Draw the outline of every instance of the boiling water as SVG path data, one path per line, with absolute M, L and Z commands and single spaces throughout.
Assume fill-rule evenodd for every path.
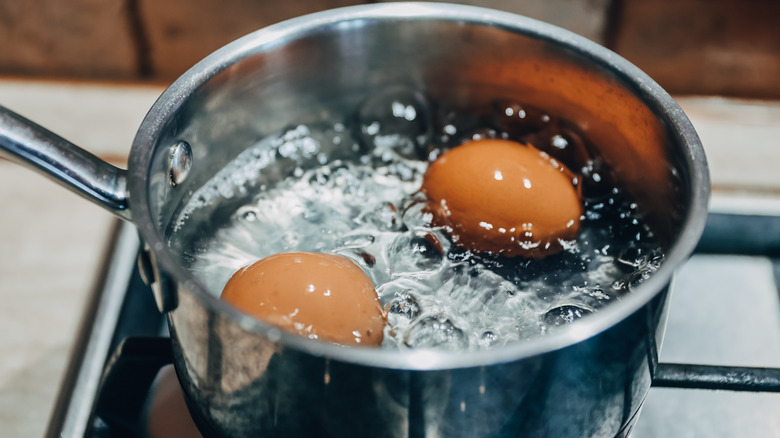
M 517 102 L 495 102 L 490 109 L 464 111 L 440 109 L 434 114 L 426 100 L 415 92 L 394 90 L 374 96 L 363 104 L 351 123 L 300 125 L 268 137 L 248 149 L 195 194 L 179 216 L 177 227 L 185 227 L 199 209 L 224 199 L 243 199 L 228 223 L 196 243 L 188 255 L 193 273 L 216 295 L 236 270 L 270 254 L 291 251 L 327 252 L 346 256 L 362 267 L 375 284 L 388 316 L 384 347 L 399 348 L 485 349 L 532 338 L 586 316 L 622 296 L 658 269 L 662 256 L 634 204 L 610 183 L 609 175 L 579 131 L 572 125 Z M 431 226 L 419 189 L 429 161 L 468 138 L 499 137 L 531 142 L 566 164 L 580 176 L 586 209 L 578 238 L 560 254 L 537 260 L 472 253 L 454 245 L 443 229 Z

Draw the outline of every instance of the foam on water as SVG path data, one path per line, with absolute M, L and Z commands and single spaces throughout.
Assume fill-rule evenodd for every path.
M 603 166 L 586 152 L 582 136 L 565 123 L 533 108 L 513 102 L 497 102 L 495 119 L 489 128 L 480 127 L 466 115 L 451 113 L 433 122 L 427 105 L 418 93 L 396 90 L 366 100 L 353 126 L 299 126 L 263 139 L 248 149 L 197 192 L 179 216 L 176 228 L 187 227 L 193 213 L 207 205 L 240 196 L 248 200 L 234 212 L 230 222 L 192 245 L 190 269 L 216 295 L 236 270 L 264 257 L 285 251 L 308 251 L 341 254 L 356 262 L 374 282 L 388 316 L 384 347 L 392 348 L 485 349 L 539 336 L 562 325 L 575 322 L 615 300 L 653 273 L 661 263 L 661 254 L 633 204 L 617 188 L 606 185 Z M 554 157 L 579 173 L 585 198 L 585 212 L 579 237 L 563 253 L 536 260 L 471 253 L 453 244 L 443 229 L 430 226 L 431 217 L 423 211 L 424 200 L 418 192 L 429 159 L 435 159 L 445 149 L 477 136 L 504 137 L 546 145 Z M 523 126 L 512 125 L 506 119 L 512 117 Z M 279 175 L 278 181 L 268 182 L 269 175 Z M 435 136 L 433 126 L 441 126 Z

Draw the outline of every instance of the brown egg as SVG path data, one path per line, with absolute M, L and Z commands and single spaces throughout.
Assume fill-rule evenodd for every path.
M 227 283 L 220 297 L 243 311 L 269 324 L 310 338 L 328 341 L 343 345 L 379 346 L 382 342 L 385 319 L 377 293 L 370 279 L 357 265 L 345 257 L 318 253 L 293 252 L 272 255 L 237 271 Z
M 457 245 L 473 251 L 525 257 L 542 258 L 561 251 L 565 242 L 576 238 L 583 210 L 580 193 L 574 174 L 548 155 L 529 145 L 506 140 L 485 139 L 467 142 L 445 153 L 430 165 L 424 176 L 422 188 L 428 199 L 427 209 L 433 216 L 433 224 L 445 227 Z

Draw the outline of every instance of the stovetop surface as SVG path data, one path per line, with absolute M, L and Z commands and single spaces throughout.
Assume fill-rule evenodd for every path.
M 780 260 L 757 256 L 697 254 L 678 272 L 672 292 L 667 330 L 660 357 L 662 362 L 765 367 L 780 367 L 780 304 L 777 280 L 780 276 Z M 666 437 L 780 437 L 780 393 L 754 393 L 666 388 L 651 388 L 633 436 L 639 438 Z
M 711 214 L 697 253 L 679 270 L 672 285 L 671 304 L 666 335 L 661 353 L 661 362 L 780 368 L 780 216 Z M 166 336 L 164 318 L 156 309 L 151 293 L 138 275 L 135 262 L 139 246 L 136 231 L 129 225 L 119 223 L 100 286 L 95 292 L 80 342 L 77 348 L 47 435 L 104 438 L 121 436 L 93 413 L 95 395 L 108 357 L 124 338 L 138 336 Z M 653 387 L 650 392 L 632 437 L 639 438 L 664 437 L 780 437 L 780 394 L 663 388 Z

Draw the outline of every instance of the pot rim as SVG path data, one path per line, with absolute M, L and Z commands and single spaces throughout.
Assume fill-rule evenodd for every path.
M 670 95 L 641 70 L 615 53 L 585 38 L 555 26 L 515 14 L 472 6 L 437 3 L 382 3 L 346 7 L 307 15 L 282 22 L 251 33 L 228 44 L 205 58 L 185 73 L 161 94 L 144 119 L 134 140 L 129 163 L 129 189 L 134 221 L 143 239 L 154 253 L 156 261 L 177 283 L 178 287 L 192 292 L 210 310 L 224 315 L 244 329 L 308 354 L 346 362 L 383 368 L 414 370 L 438 370 L 490 365 L 518 360 L 554 351 L 587 339 L 610 328 L 640 309 L 668 285 L 674 272 L 692 253 L 701 235 L 706 220 L 710 187 L 708 169 L 702 145 L 690 121 Z M 691 170 L 690 191 L 690 206 L 679 237 L 666 254 L 664 263 L 653 275 L 622 299 L 575 323 L 539 337 L 484 351 L 397 350 L 363 347 L 346 347 L 308 339 L 277 329 L 242 313 L 210 293 L 179 264 L 159 233 L 148 205 L 147 185 L 153 148 L 164 126 L 191 93 L 217 74 L 241 59 L 302 35 L 341 22 L 365 19 L 382 20 L 433 20 L 456 21 L 473 25 L 495 27 L 557 44 L 617 74 L 649 108 L 667 123 L 674 141 L 684 146 L 685 161 Z

